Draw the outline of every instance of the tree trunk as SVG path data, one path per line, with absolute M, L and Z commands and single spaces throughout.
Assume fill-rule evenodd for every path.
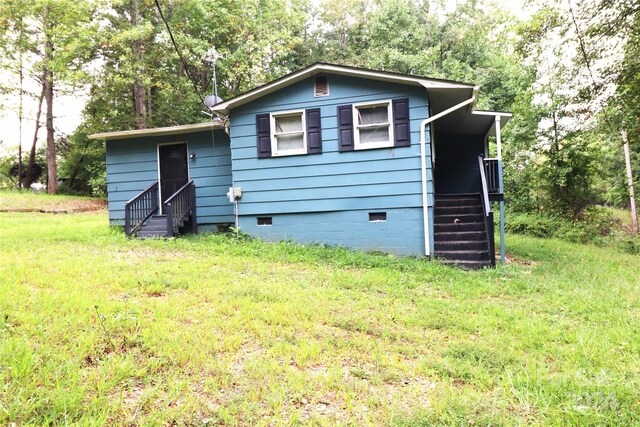
M 23 187 L 23 183 L 22 150 L 23 124 L 23 98 L 24 92 L 23 88 L 24 82 L 23 63 L 22 58 L 22 50 L 20 53 L 20 63 L 19 78 L 20 82 L 19 115 L 19 133 L 18 156 L 18 188 L 20 191 Z
M 19 98 L 19 133 L 18 156 L 18 188 L 20 191 L 23 187 L 23 168 L 22 155 L 23 127 L 24 111 L 23 107 L 24 87 L 24 72 L 23 49 L 23 36 L 24 32 L 23 25 L 23 18 L 21 15 L 20 19 L 18 40 L 19 44 L 19 78 L 20 84 L 19 91 L 20 89 Z
M 49 32 L 51 26 L 47 17 L 47 10 L 45 6 L 45 11 L 43 15 L 45 28 L 45 51 L 44 60 L 45 66 L 43 74 L 43 83 L 45 95 L 46 107 L 46 127 L 47 133 L 46 144 L 47 148 L 46 150 L 48 177 L 48 183 L 47 190 L 49 194 L 54 194 L 57 189 L 57 175 L 56 150 L 54 138 L 53 115 L 53 72 L 50 64 L 53 54 L 53 44 Z
M 631 166 L 630 153 L 626 130 L 623 129 L 621 132 L 624 144 L 624 148 L 626 168 L 630 198 L 630 207 L 632 218 L 632 229 L 635 234 L 639 233 L 638 232 L 638 219 L 636 207 L 634 190 L 632 168 Z
M 35 129 L 28 162 L 26 174 L 24 182 L 24 187 L 29 189 L 32 182 L 33 166 L 35 162 L 36 148 L 38 138 L 38 134 L 40 126 L 40 120 L 45 92 L 44 86 L 43 84 L 41 91 L 38 101 L 38 108 L 35 120 Z
M 150 86 L 147 90 L 146 98 L 147 106 L 147 116 L 150 120 L 153 116 L 152 99 L 152 90 Z
M 144 41 L 140 38 L 132 44 L 132 51 L 134 62 L 134 69 L 139 70 L 134 78 L 133 89 L 133 95 L 135 122 L 135 129 L 141 129 L 146 128 L 146 91 L 144 86 L 141 81 L 140 75 L 140 71 L 143 66 L 143 59 Z M 137 26 L 139 17 L 139 0 L 134 0 L 130 2 L 131 10 L 131 22 L 134 27 Z

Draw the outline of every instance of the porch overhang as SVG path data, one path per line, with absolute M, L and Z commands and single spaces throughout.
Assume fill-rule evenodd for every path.
M 88 139 L 100 139 L 109 140 L 126 139 L 153 136 L 167 136 L 191 133 L 210 130 L 224 129 L 224 120 L 215 120 L 204 123 L 193 124 L 177 126 L 153 128 L 121 131 L 98 133 L 89 135 Z
M 440 118 L 433 123 L 435 130 L 440 132 L 447 133 L 474 135 L 479 135 L 483 137 L 496 135 L 496 117 L 500 117 L 501 127 L 505 125 L 513 115 L 508 112 L 499 112 L 479 110 L 474 110 L 474 103 L 454 111 Z M 472 89 L 468 88 L 427 88 L 430 102 L 430 116 L 433 116 L 472 97 L 474 93 Z

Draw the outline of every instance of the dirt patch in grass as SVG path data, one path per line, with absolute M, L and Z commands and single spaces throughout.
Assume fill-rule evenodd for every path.
M 506 254 L 505 256 L 505 260 L 506 264 L 514 264 L 526 266 L 531 266 L 536 264 L 534 261 L 516 256 L 512 254 Z M 496 256 L 496 264 L 499 264 L 500 260 L 499 256 Z
M 29 212 L 44 213 L 63 214 L 84 212 L 99 211 L 106 209 L 107 205 L 107 201 L 103 199 L 73 196 L 40 194 L 12 192 L 0 192 L 0 212 Z

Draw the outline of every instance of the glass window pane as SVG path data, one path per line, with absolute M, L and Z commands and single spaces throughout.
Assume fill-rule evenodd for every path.
M 278 151 L 301 149 L 303 148 L 303 135 L 301 132 L 300 134 L 276 136 L 277 148 Z
M 295 115 L 291 115 L 276 117 L 275 120 L 276 129 L 276 133 L 289 132 L 302 131 L 302 113 Z
M 358 107 L 358 111 L 359 123 L 357 124 L 364 125 L 380 123 L 388 123 L 388 106 L 376 106 L 374 107 Z
M 368 143 L 389 142 L 389 129 L 388 124 L 387 126 L 383 126 L 367 128 L 363 128 L 359 130 L 360 134 L 360 143 L 364 144 Z

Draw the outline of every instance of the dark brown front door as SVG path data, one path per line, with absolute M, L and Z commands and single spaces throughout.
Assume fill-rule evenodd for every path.
M 187 183 L 189 179 L 188 170 L 188 166 L 187 143 L 182 144 L 158 145 L 159 166 L 161 201 L 162 205 L 169 198 L 179 189 Z

